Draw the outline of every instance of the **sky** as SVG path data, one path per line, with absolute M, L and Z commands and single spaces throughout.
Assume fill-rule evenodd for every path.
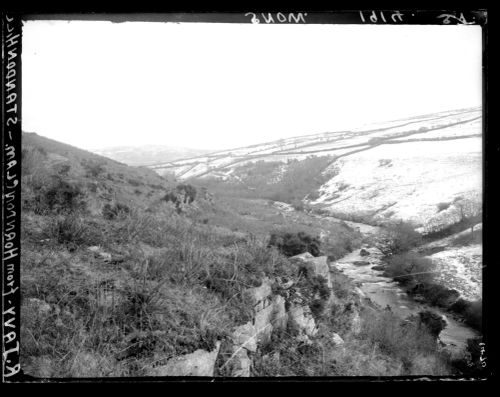
M 294 136 L 348 129 L 374 122 L 387 121 L 416 115 L 482 105 L 481 66 L 482 47 L 480 26 L 466 25 L 360 25 L 168 23 L 138 22 L 115 23 L 100 21 L 26 21 L 23 30 L 22 75 L 23 129 L 88 150 L 117 146 L 163 145 L 211 150 L 232 148 Z

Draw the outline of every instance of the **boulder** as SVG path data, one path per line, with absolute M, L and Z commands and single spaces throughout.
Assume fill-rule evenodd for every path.
M 296 255 L 290 258 L 290 260 L 308 260 L 312 258 L 316 258 L 313 255 L 308 252 L 304 252 L 304 253 Z
M 253 306 L 254 310 L 256 311 L 263 310 L 269 300 L 269 298 L 272 294 L 272 283 L 270 279 L 266 277 L 262 282 L 261 286 L 245 290 L 244 294 L 250 301 Z
M 269 304 L 262 309 L 255 311 L 254 326 L 257 333 L 257 343 L 266 342 L 270 340 L 273 329 L 278 328 L 285 328 L 287 321 L 287 314 L 285 308 L 285 301 L 283 297 L 276 295 L 269 302 Z
M 356 266 L 365 266 L 370 265 L 370 262 L 366 261 L 355 261 L 352 263 Z
M 310 337 L 312 337 L 316 335 L 318 331 L 313 316 L 309 307 L 307 306 L 297 305 L 293 304 L 290 308 L 288 314 L 291 325 L 299 331 Z
M 52 308 L 52 306 L 46 302 L 37 298 L 29 298 L 27 301 L 28 305 L 35 309 L 40 315 L 45 315 L 49 314 Z
M 370 252 L 363 248 L 359 251 L 359 255 L 362 256 L 369 256 L 370 254 Z
M 249 322 L 236 328 L 233 332 L 232 337 L 233 342 L 235 346 L 242 347 L 249 351 L 254 352 L 257 350 L 257 331 L 255 327 Z
M 217 341 L 216 348 L 211 352 L 200 349 L 190 354 L 181 356 L 168 360 L 165 365 L 152 368 L 147 375 L 154 376 L 201 376 L 212 377 L 214 376 L 215 364 L 221 344 Z
M 385 270 L 385 266 L 381 265 L 375 265 L 377 266 L 372 266 L 371 269 L 374 270 L 379 271 L 383 271 Z
M 327 256 L 314 257 L 310 254 L 308 252 L 295 256 L 289 259 L 303 262 L 309 264 L 310 268 L 314 275 L 318 275 L 323 277 L 327 282 L 328 287 L 332 289 L 332 285 L 330 273 L 330 268 L 328 264 L 328 260 Z
M 340 346 L 344 344 L 344 340 L 336 333 L 333 333 L 332 338 L 332 340 L 336 346 Z
M 247 350 L 243 348 L 239 348 L 236 346 L 233 347 L 233 354 L 231 359 L 230 368 L 230 377 L 250 377 L 251 373 L 251 360 L 248 356 Z
M 353 312 L 351 319 L 351 329 L 354 335 L 356 335 L 360 333 L 361 331 L 361 318 L 358 311 L 355 309 Z

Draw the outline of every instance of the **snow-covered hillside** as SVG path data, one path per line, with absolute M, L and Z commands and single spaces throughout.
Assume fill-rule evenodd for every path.
M 418 251 L 428 257 L 435 264 L 438 271 L 435 275 L 436 281 L 448 287 L 457 290 L 463 298 L 472 301 L 481 299 L 482 295 L 482 273 L 483 261 L 481 237 L 473 241 L 466 241 L 471 239 L 471 230 L 467 229 L 459 233 L 454 234 L 448 237 L 437 240 L 419 247 Z M 481 236 L 482 230 L 482 223 L 478 223 L 473 229 L 476 236 Z
M 323 173 L 332 176 L 319 188 L 317 198 L 309 204 L 337 215 L 359 215 L 378 221 L 402 219 L 414 222 L 423 229 L 430 223 L 444 225 L 455 221 L 456 203 L 466 199 L 477 200 L 482 190 L 482 109 L 476 108 L 457 110 L 364 126 L 348 131 L 329 132 L 285 139 L 278 141 L 218 152 L 192 158 L 156 164 L 151 167 L 161 174 L 173 174 L 180 179 L 209 176 L 228 180 L 239 178 L 234 172 L 237 167 L 261 160 L 286 163 L 291 159 L 302 160 L 309 156 L 332 156 L 332 160 Z

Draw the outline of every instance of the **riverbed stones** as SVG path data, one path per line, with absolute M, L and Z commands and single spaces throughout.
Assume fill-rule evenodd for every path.
M 365 256 L 369 256 L 370 254 L 370 252 L 363 248 L 359 251 L 359 255 L 363 257 Z
M 356 266 L 366 266 L 370 265 L 370 262 L 366 261 L 355 261 L 352 263 Z

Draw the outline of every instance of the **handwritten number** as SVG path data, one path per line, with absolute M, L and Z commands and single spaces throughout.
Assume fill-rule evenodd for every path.
M 462 24 L 473 24 L 473 22 L 467 22 L 462 12 L 460 15 L 460 17 L 457 17 L 451 14 L 442 14 L 437 17 L 438 18 L 444 18 L 442 22 L 444 23 L 442 24 L 448 24 L 450 23 L 450 19 L 454 19 Z
M 403 15 L 400 11 L 396 11 L 391 14 L 391 18 L 394 23 L 401 22 L 403 22 Z M 369 20 L 373 23 L 377 23 L 379 18 L 377 16 L 376 11 L 372 10 L 370 15 L 369 16 Z M 382 11 L 379 12 L 380 16 L 380 19 L 385 23 L 387 23 L 387 19 Z M 359 11 L 360 18 L 363 23 L 366 23 L 366 20 L 362 11 Z
M 259 22 L 261 21 L 257 18 L 255 13 L 249 12 L 250 13 L 246 13 L 245 16 L 252 15 L 251 22 L 255 24 L 261 23 Z

